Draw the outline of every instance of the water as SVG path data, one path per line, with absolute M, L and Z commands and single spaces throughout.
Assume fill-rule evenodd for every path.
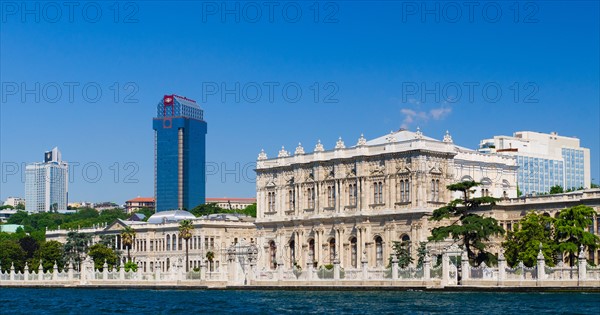
M 225 290 L 136 290 L 94 289 L 42 289 L 0 288 L 0 314 L 193 314 L 216 313 L 251 314 L 426 314 L 432 313 L 457 314 L 600 314 L 600 293 L 498 293 L 476 292 L 415 292 L 385 291 L 251 291 Z

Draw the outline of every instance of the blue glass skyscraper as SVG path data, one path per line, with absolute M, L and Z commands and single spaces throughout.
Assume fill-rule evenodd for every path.
M 155 132 L 155 184 L 156 212 L 179 209 L 189 210 L 205 202 L 205 139 L 207 131 L 207 125 L 203 117 L 203 111 L 195 101 L 176 95 L 165 95 L 162 101 L 157 106 L 157 117 L 153 119 L 153 128 Z

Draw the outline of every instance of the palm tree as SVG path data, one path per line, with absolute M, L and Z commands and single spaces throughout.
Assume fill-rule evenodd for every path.
M 209 266 L 208 270 L 210 270 L 210 266 L 211 266 L 214 259 L 214 258 L 215 255 L 213 251 L 209 251 L 206 253 L 206 257 L 209 262 Z
M 126 226 L 122 232 L 121 231 L 122 244 L 127 247 L 127 252 L 128 262 L 131 262 L 130 250 L 132 246 L 134 238 L 136 237 L 136 233 L 134 229 L 130 226 Z
M 192 224 L 191 220 L 183 220 L 180 222 L 179 231 L 179 237 L 185 239 L 186 243 L 186 272 L 190 271 L 189 270 L 189 258 L 188 254 L 189 248 L 188 242 L 189 240 L 192 236 L 192 232 L 194 228 L 193 224 Z

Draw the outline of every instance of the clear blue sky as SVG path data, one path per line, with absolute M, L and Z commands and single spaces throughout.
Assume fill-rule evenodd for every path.
M 458 1 L 459 7 L 448 7 L 445 2 L 354 1 L 314 7 L 312 2 L 278 2 L 271 15 L 266 4 L 259 2 L 260 17 L 256 7 L 243 2 L 227 2 L 227 8 L 219 7 L 223 2 L 134 2 L 132 6 L 103 2 L 73 7 L 73 16 L 69 16 L 69 7 L 59 0 L 60 12 L 42 2 L 28 2 L 29 9 L 40 12 L 39 23 L 34 15 L 21 15 L 23 7 L 15 8 L 2 3 L 0 74 L 2 82 L 0 156 L 3 167 L 0 197 L 24 196 L 24 184 L 19 175 L 11 175 L 14 165 L 42 160 L 43 152 L 58 145 L 66 161 L 80 163 L 74 169 L 69 189 L 71 201 L 112 201 L 120 203 L 134 196 L 153 196 L 153 141 L 152 118 L 163 95 L 174 93 L 200 101 L 208 124 L 207 147 L 208 174 L 207 197 L 251 197 L 255 190 L 252 165 L 262 147 L 272 158 L 283 145 L 291 152 L 300 141 L 310 152 L 319 138 L 328 149 L 333 147 L 339 135 L 351 146 L 363 132 L 368 140 L 404 126 L 414 130 L 419 125 L 425 134 L 440 139 L 448 128 L 459 145 L 475 148 L 481 139 L 522 130 L 552 132 L 581 138 L 583 146 L 591 148 L 593 179 L 600 182 L 599 9 L 597 1 L 552 1 L 512 7 L 512 3 L 498 2 L 473 8 L 472 17 L 466 4 Z M 209 90 L 215 87 L 233 89 L 240 83 L 240 98 Z M 239 4 L 239 23 L 233 13 L 221 16 L 223 9 L 234 9 Z M 433 12 L 422 16 L 424 9 L 437 9 L 439 22 Z M 39 82 L 39 91 L 26 94 L 22 87 L 33 90 Z M 94 166 L 100 166 L 103 175 L 97 179 Z M 102 94 L 95 103 L 95 88 L 101 88 Z M 273 99 L 269 100 L 269 83 L 274 89 Z M 434 91 L 421 96 L 422 87 Z M 320 89 L 315 102 L 315 81 Z M 301 87 L 302 95 L 296 98 L 296 88 Z M 469 98 L 469 85 L 473 86 L 473 98 Z M 81 173 L 87 164 L 88 179 Z M 93 24 L 98 7 L 102 13 Z M 115 98 L 115 81 L 120 92 Z M 85 98 L 81 90 L 87 83 Z M 496 88 L 503 94 L 496 98 Z M 257 97 L 257 84 L 262 94 Z M 71 100 L 69 84 L 74 92 Z M 56 95 L 58 85 L 62 95 Z

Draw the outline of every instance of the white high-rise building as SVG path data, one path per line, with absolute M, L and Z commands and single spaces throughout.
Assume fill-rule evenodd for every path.
M 30 164 L 26 166 L 26 180 L 25 184 L 26 210 L 32 213 L 50 211 L 57 211 L 62 212 L 67 210 L 68 196 L 68 164 L 61 159 L 61 154 L 57 147 L 45 153 L 43 162 Z
M 549 134 L 527 131 L 516 132 L 513 136 L 496 136 L 491 139 L 481 140 L 479 151 L 483 153 L 492 153 L 515 156 L 519 167 L 517 178 L 520 190 L 525 194 L 532 194 L 549 193 L 551 186 L 562 186 L 565 190 L 591 187 L 590 149 L 580 147 L 580 140 L 572 137 L 559 136 L 555 131 Z

